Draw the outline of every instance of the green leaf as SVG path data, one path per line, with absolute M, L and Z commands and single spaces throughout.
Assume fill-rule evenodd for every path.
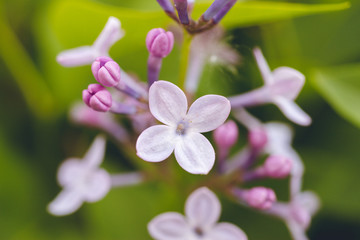
M 312 83 L 317 90 L 330 104 L 340 115 L 355 125 L 360 127 L 360 108 L 359 104 L 360 102 L 360 64 L 354 64 L 352 65 L 347 65 L 329 68 L 320 69 L 314 72 L 312 79 L 311 78 Z
M 243 1 L 245 2 L 238 2 L 229 12 L 221 22 L 221 23 L 227 27 L 235 27 L 256 25 L 279 20 L 292 18 L 296 17 L 329 12 L 347 9 L 351 5 L 347 2 L 336 4 L 303 4 L 279 2 Z M 194 16 L 199 17 L 208 7 L 211 3 L 198 3 L 194 8 Z

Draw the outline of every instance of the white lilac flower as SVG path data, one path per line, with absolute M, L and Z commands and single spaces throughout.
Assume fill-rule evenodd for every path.
M 95 41 L 92 46 L 83 46 L 63 51 L 57 57 L 57 62 L 65 67 L 69 67 L 85 65 L 91 64 L 97 57 L 109 55 L 109 50 L 113 44 L 119 40 L 124 36 L 124 32 L 121 28 L 121 23 L 118 18 L 113 17 L 109 17 L 108 21 L 96 40 Z
M 243 94 L 229 98 L 230 101 L 233 108 L 252 106 L 268 103 L 272 103 L 276 105 L 288 119 L 300 125 L 308 125 L 311 123 L 311 119 L 294 101 L 301 90 L 305 82 L 305 76 L 295 69 L 287 67 L 279 67 L 272 71 L 270 69 L 260 49 L 255 48 L 254 53 L 257 63 L 264 81 L 264 86 L 244 94 Z
M 246 234 L 239 228 L 233 224 L 225 222 L 217 223 L 219 219 L 221 211 L 221 205 L 215 194 L 205 187 L 203 187 L 193 192 L 188 198 L 185 205 L 185 216 L 182 215 L 176 212 L 169 212 L 161 214 L 154 218 L 148 225 L 149 234 L 156 240 L 247 240 Z
M 188 108 L 187 98 L 182 90 L 172 83 L 165 81 L 157 81 L 149 88 L 149 107 L 151 112 L 154 117 L 166 125 L 156 125 L 149 128 L 142 132 L 137 141 L 136 146 L 138 156 L 146 161 L 153 162 L 159 162 L 164 160 L 170 156 L 173 151 L 180 166 L 187 171 L 194 174 L 207 174 L 213 166 L 215 159 L 215 152 L 209 140 L 200 133 L 214 130 L 222 124 L 227 118 L 230 112 L 230 103 L 226 98 L 218 95 L 207 95 L 199 98 Z
M 316 194 L 310 191 L 306 191 L 297 194 L 289 203 L 282 203 L 280 202 L 274 203 L 273 207 L 267 212 L 270 214 L 276 216 L 284 220 L 294 240 L 306 240 L 310 239 L 306 235 L 306 231 L 310 224 L 313 215 L 316 213 L 320 206 L 320 202 Z
M 83 159 L 71 158 L 62 163 L 58 171 L 57 179 L 58 179 L 59 184 L 64 188 L 59 194 L 48 206 L 48 210 L 51 214 L 59 216 L 71 214 L 81 207 L 84 202 L 95 202 L 100 200 L 107 194 L 111 187 L 111 176 L 103 169 L 99 168 L 99 166 L 103 160 L 106 140 L 102 136 L 98 136 L 94 141 L 90 148 L 87 152 Z

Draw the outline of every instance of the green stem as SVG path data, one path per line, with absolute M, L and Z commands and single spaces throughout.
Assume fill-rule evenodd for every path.
M 187 72 L 189 57 L 190 53 L 190 49 L 192 37 L 188 32 L 184 30 L 184 37 L 181 51 L 180 60 L 180 64 L 179 79 L 178 86 L 182 89 L 184 90 L 185 88 L 186 72 Z
M 40 73 L 38 71 L 32 60 L 13 31 L 6 22 L 4 15 L 0 17 L 0 30 L 1 34 L 0 41 L 0 55 L 3 59 L 4 62 L 13 76 L 25 99 L 28 105 L 34 114 L 41 119 L 48 118 L 50 114 L 54 112 L 54 100 L 52 95 Z M 2 6 L 0 6 L 0 16 L 1 14 Z

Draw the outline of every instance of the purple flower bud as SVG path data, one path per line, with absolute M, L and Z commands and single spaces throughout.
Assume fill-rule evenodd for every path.
M 90 84 L 87 89 L 83 90 L 82 94 L 83 96 L 83 100 L 88 106 L 94 110 L 102 112 L 106 112 L 111 108 L 112 104 L 112 98 L 110 92 L 107 90 L 102 86 L 98 84 Z
M 217 145 L 221 148 L 228 149 L 232 147 L 236 142 L 238 138 L 238 128 L 235 122 L 230 120 L 225 123 L 219 127 L 214 131 L 214 139 Z
M 267 144 L 268 138 L 266 133 L 265 130 L 261 129 L 253 129 L 249 132 L 248 139 L 248 140 L 251 146 L 252 147 L 256 149 L 262 149 Z
M 96 80 L 101 84 L 107 87 L 112 87 L 117 85 L 120 81 L 121 74 L 120 67 L 118 64 L 109 57 L 103 56 L 96 58 L 91 67 L 92 72 Z
M 172 50 L 174 43 L 174 38 L 173 33 L 169 31 L 167 33 L 164 29 L 160 28 L 157 28 L 150 30 L 146 38 L 146 44 L 147 48 L 150 53 L 151 54 L 156 57 L 163 58 L 167 56 Z
M 276 196 L 273 190 L 269 188 L 261 187 L 255 187 L 247 191 L 245 199 L 248 204 L 252 207 L 262 210 L 264 210 L 269 209 L 276 200 Z
M 283 178 L 289 175 L 290 172 L 292 168 L 292 160 L 287 157 L 274 155 L 275 156 L 269 156 L 266 160 L 264 165 L 264 169 L 267 176 L 274 178 Z

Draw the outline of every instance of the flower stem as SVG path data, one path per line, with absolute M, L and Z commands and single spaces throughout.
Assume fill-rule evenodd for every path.
M 192 37 L 188 32 L 184 30 L 184 36 L 183 41 L 180 58 L 180 63 L 179 80 L 178 85 L 183 91 L 185 88 L 185 84 L 186 74 L 188 66 L 189 57 L 190 53 L 190 49 Z

